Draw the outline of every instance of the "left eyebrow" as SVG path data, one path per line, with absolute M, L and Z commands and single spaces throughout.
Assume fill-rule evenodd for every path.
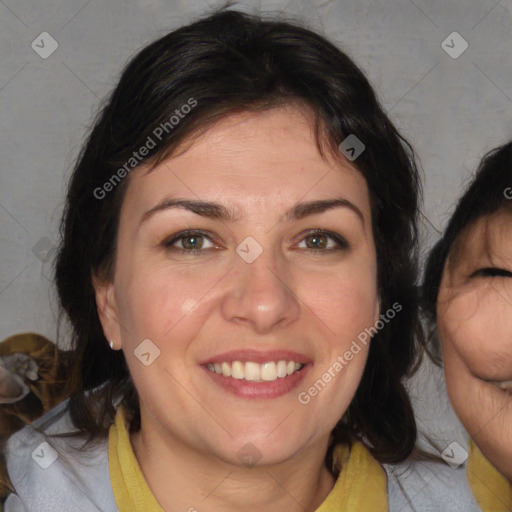
M 157 213 L 169 209 L 183 209 L 204 217 L 234 222 L 241 219 L 236 217 L 233 211 L 218 203 L 195 200 L 171 198 L 167 198 L 143 214 L 140 222 L 141 224 Z M 355 213 L 361 221 L 363 225 L 365 224 L 364 217 L 360 209 L 354 204 L 348 200 L 343 198 L 337 198 L 326 200 L 318 200 L 298 203 L 286 212 L 283 219 L 287 221 L 294 220 L 300 220 L 308 216 L 322 213 L 335 208 L 347 208 Z

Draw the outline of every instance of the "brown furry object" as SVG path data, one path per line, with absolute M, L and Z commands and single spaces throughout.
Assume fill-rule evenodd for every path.
M 12 490 L 5 467 L 4 450 L 6 441 L 13 433 L 37 419 L 66 398 L 66 385 L 68 370 L 68 352 L 60 350 L 56 345 L 43 336 L 33 333 L 24 333 L 11 336 L 0 343 L 0 446 L 1 450 L 0 467 L 0 497 L 6 497 Z

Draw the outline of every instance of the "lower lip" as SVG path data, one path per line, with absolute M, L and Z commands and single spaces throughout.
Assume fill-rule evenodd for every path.
M 211 379 L 223 389 L 238 397 L 249 399 L 267 399 L 280 397 L 290 392 L 299 385 L 309 371 L 311 364 L 308 363 L 300 370 L 284 378 L 278 378 L 274 381 L 266 382 L 253 382 L 242 379 L 237 379 L 212 372 L 206 366 L 202 365 L 201 366 Z

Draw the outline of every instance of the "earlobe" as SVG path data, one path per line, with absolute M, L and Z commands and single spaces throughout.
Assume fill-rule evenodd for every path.
M 97 278 L 93 276 L 93 286 L 95 291 L 95 295 L 98 314 L 103 329 L 104 335 L 107 340 L 112 340 L 112 344 L 111 348 L 121 349 L 121 334 L 119 325 L 116 300 L 115 299 L 115 288 L 114 283 L 101 281 Z

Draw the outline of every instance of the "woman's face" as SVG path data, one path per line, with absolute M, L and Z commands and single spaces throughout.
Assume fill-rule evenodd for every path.
M 97 299 L 105 333 L 124 353 L 141 401 L 142 429 L 152 430 L 189 448 L 238 465 L 252 459 L 262 464 L 275 464 L 311 447 L 325 450 L 331 430 L 345 412 L 359 384 L 369 349 L 365 346 L 349 361 L 343 357 L 357 336 L 379 319 L 375 253 L 369 197 L 365 179 L 350 163 L 321 158 L 309 123 L 299 109 L 290 106 L 255 114 L 241 114 L 227 117 L 196 139 L 186 151 L 164 162 L 150 172 L 141 168 L 132 173 L 120 215 L 114 282 L 97 285 Z M 329 369 L 335 376 L 305 404 L 298 400 Z M 347 363 L 339 373 L 332 369 L 339 356 Z
M 512 481 L 512 216 L 510 212 L 503 211 L 491 216 L 481 218 L 462 233 L 454 255 L 446 264 L 441 284 L 437 309 L 439 333 L 442 341 L 447 388 L 454 408 L 468 432 L 486 456 L 508 479 Z

